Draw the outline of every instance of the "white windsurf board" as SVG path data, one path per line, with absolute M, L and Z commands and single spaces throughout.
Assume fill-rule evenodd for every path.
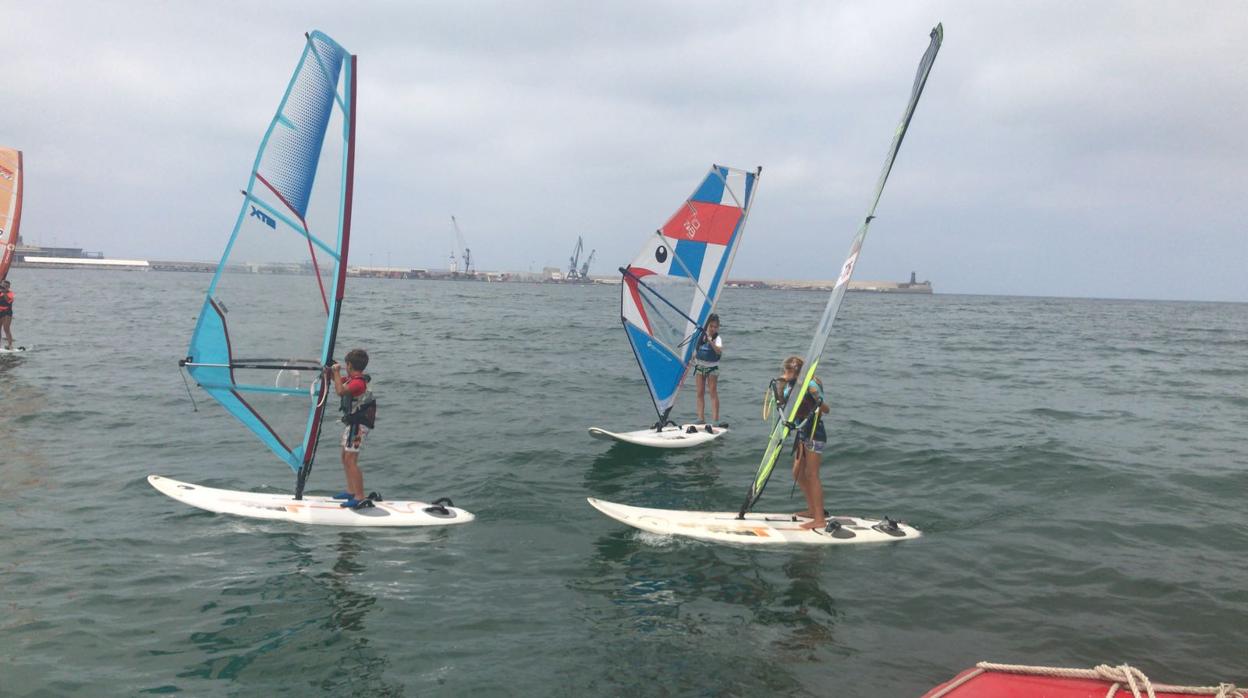
M 650 428 L 628 432 L 617 433 L 594 427 L 589 428 L 589 434 L 595 438 L 648 447 L 674 449 L 688 448 L 712 442 L 728 432 L 728 428 L 702 424 L 687 424 L 678 426 L 668 426 L 659 431 Z
M 471 522 L 475 517 L 472 513 L 452 506 L 441 507 L 419 501 L 378 501 L 371 508 L 353 509 L 341 507 L 341 501 L 329 497 L 305 495 L 302 500 L 295 500 L 291 494 L 255 493 L 212 488 L 179 481 L 157 475 L 150 475 L 147 480 L 155 489 L 176 500 L 208 511 L 260 519 L 291 521 L 304 524 L 361 527 L 399 527 L 455 525 Z
M 635 528 L 655 534 L 684 536 L 713 542 L 748 545 L 784 544 L 791 545 L 835 545 L 890 542 L 921 538 L 921 531 L 904 523 L 844 516 L 828 516 L 829 522 L 834 522 L 833 531 L 804 529 L 800 525 L 811 520 L 789 514 L 748 513 L 740 520 L 735 512 L 703 512 L 644 508 L 587 498 L 590 504 L 608 517 Z

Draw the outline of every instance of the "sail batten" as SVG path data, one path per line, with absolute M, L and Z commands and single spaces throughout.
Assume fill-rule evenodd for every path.
M 697 338 L 714 307 L 741 240 L 760 171 L 747 171 L 715 165 L 666 223 L 647 239 L 641 251 L 629 266 L 621 268 L 621 320 L 661 423 L 667 420 L 695 349 Z
M 345 284 L 355 117 L 355 57 L 323 33 L 312 32 L 260 145 L 250 171 L 242 205 L 209 288 L 190 343 L 185 366 L 198 384 L 300 476 L 296 489 L 300 492 L 313 458 L 329 388 L 323 377 L 323 367 L 330 363 Z
M 939 24 L 931 31 L 929 45 L 920 62 L 905 111 L 893 137 L 866 214 L 851 244 L 850 251 L 841 269 L 804 359 L 803 373 L 785 409 L 778 411 L 762 460 L 739 512 L 741 517 L 752 508 L 761 496 L 795 420 L 799 409 L 810 386 L 831 333 L 832 327 L 853 272 L 885 185 L 943 40 L 943 26 Z

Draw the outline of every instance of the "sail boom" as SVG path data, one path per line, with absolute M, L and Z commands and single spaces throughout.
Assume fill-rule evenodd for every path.
M 303 389 L 284 388 L 271 386 L 263 386 L 243 384 L 214 383 L 200 382 L 199 386 L 208 389 L 235 390 L 243 392 L 262 393 L 268 393 L 286 395 L 305 396 L 309 394 L 309 390 Z

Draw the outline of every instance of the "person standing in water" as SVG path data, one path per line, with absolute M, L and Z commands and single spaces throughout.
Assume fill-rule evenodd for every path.
M 705 393 L 709 390 L 711 399 L 713 423 L 720 426 L 719 401 L 717 390 L 719 363 L 723 350 L 723 342 L 719 330 L 720 320 L 717 314 L 711 313 L 708 318 L 704 330 L 700 332 L 695 354 L 694 368 L 696 377 L 698 423 L 705 424 Z
M 15 296 L 11 289 L 11 284 L 8 279 L 0 280 L 0 335 L 5 341 L 5 349 L 13 350 L 14 341 L 11 328 L 11 324 L 13 316 L 13 306 Z
M 822 416 L 830 411 L 830 407 L 823 401 L 823 386 L 818 378 L 814 376 L 793 420 L 795 433 L 793 474 L 795 481 L 805 496 L 807 509 L 796 515 L 813 519 L 800 526 L 805 529 L 820 529 L 827 525 L 823 502 L 823 490 L 820 477 L 821 454 L 827 441 Z M 782 364 L 783 373 L 780 378 L 772 382 L 773 395 L 782 415 L 804 367 L 804 359 L 791 355 Z
M 357 508 L 372 506 L 372 499 L 380 499 L 375 495 L 365 495 L 362 472 L 359 467 L 358 460 L 363 440 L 374 426 L 376 410 L 376 403 L 369 388 L 370 377 L 364 373 L 369 361 L 367 353 L 362 349 L 352 349 L 344 358 L 347 372 L 344 379 L 340 364 L 335 363 L 327 372 L 332 380 L 335 392 L 341 399 L 342 422 L 346 424 L 341 441 L 341 456 L 347 487 L 345 492 L 335 495 L 335 499 L 343 499 L 342 507 Z

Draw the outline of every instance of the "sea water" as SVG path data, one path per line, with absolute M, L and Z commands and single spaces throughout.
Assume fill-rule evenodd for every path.
M 209 279 L 205 274 L 14 270 L 16 336 L 32 352 L 0 358 L 0 690 L 4 696 L 117 695 L 759 695 L 911 696 L 981 660 L 1073 666 L 1128 662 L 1165 682 L 1248 682 L 1248 455 L 1248 305 L 1008 297 L 849 295 L 819 371 L 832 407 L 822 473 L 830 511 L 901 518 L 924 530 L 922 539 L 885 545 L 811 549 L 744 549 L 644 534 L 601 516 L 584 502 L 587 496 L 652 507 L 726 511 L 740 504 L 760 459 L 768 428 L 761 418 L 763 390 L 786 356 L 805 352 L 826 294 L 728 289 L 719 305 L 725 346 L 719 392 L 730 434 L 702 450 L 644 451 L 590 439 L 588 426 L 629 431 L 656 419 L 619 323 L 619 287 L 350 279 L 338 347 L 368 349 L 380 418 L 361 455 L 366 487 L 392 498 L 450 498 L 479 517 L 467 527 L 392 531 L 316 528 L 208 514 L 165 497 L 145 483 L 151 473 L 223 488 L 289 492 L 293 473 L 192 383 L 195 411 L 178 369 Z M 344 483 L 332 428 L 311 478 L 311 490 L 336 493 Z M 787 466 L 780 463 L 759 509 L 798 511 Z M 694 389 L 685 387 L 674 416 L 693 418 Z

